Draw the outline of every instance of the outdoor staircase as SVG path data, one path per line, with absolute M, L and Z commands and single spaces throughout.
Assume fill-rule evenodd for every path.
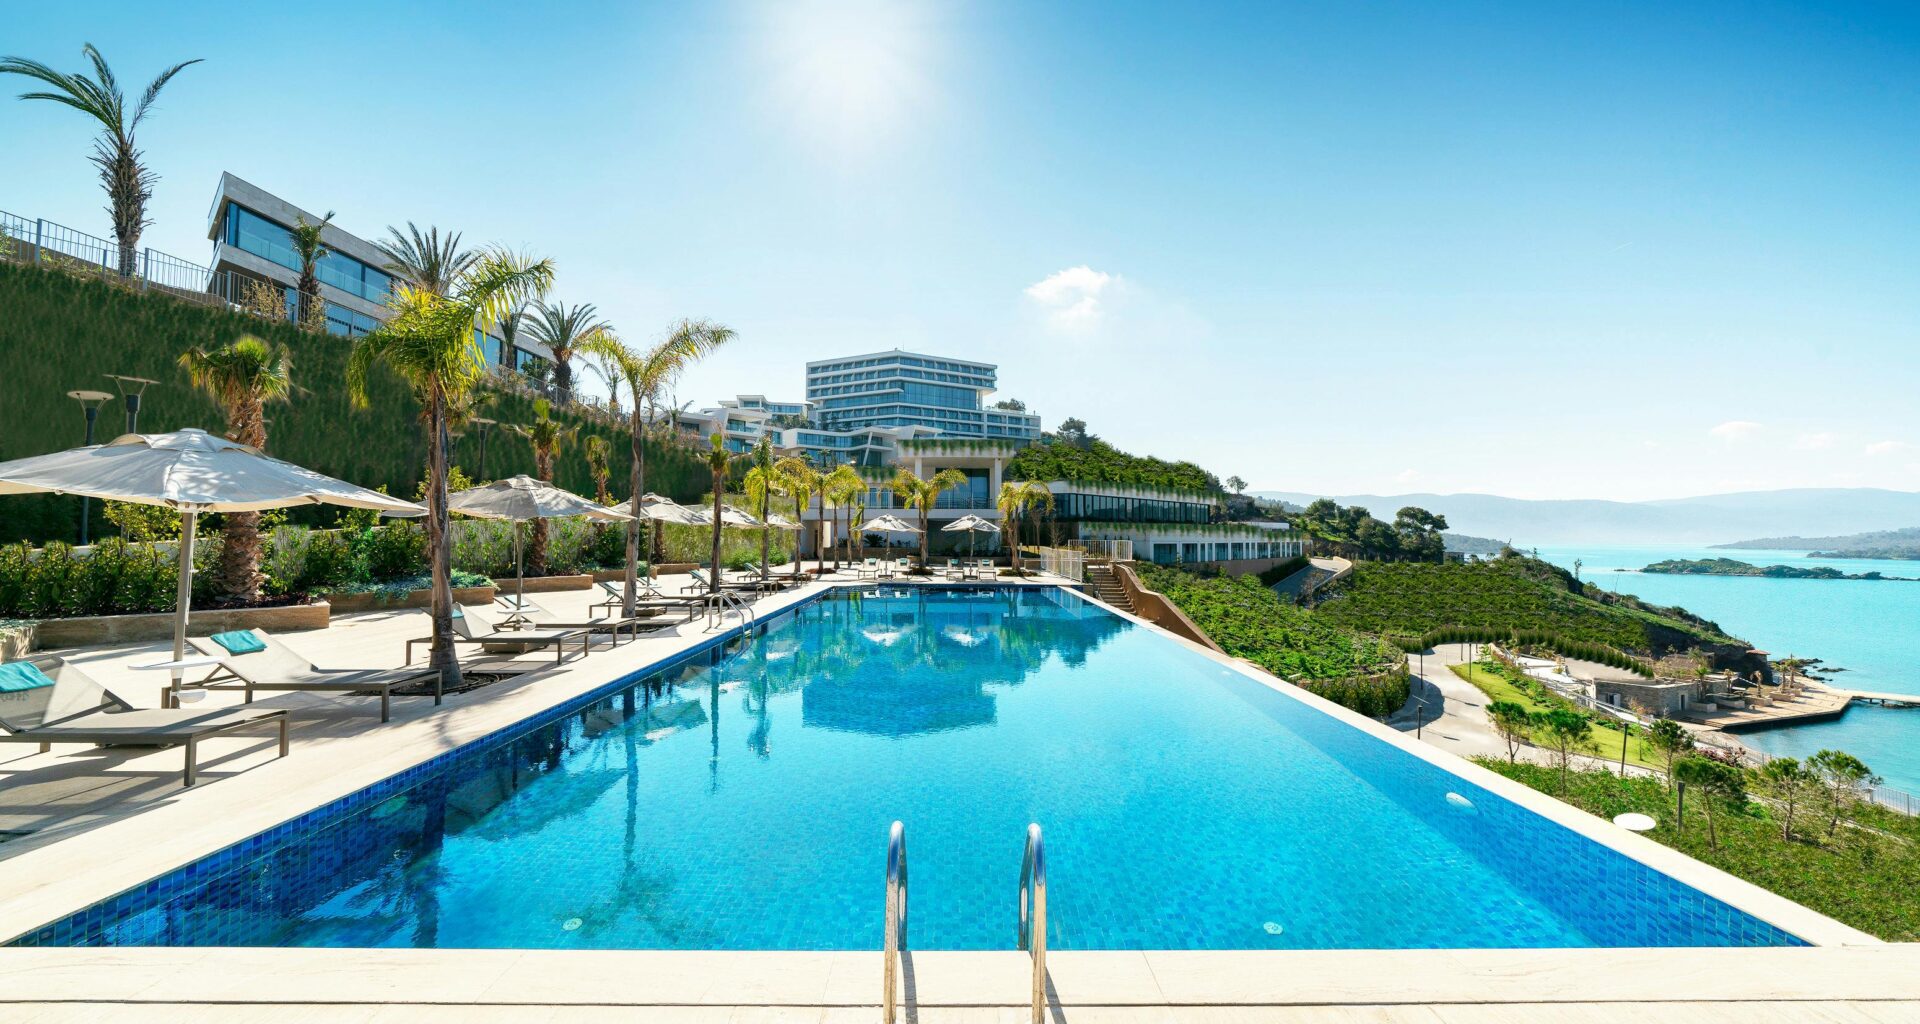
M 1108 604 L 1131 613 L 1136 611 L 1126 589 L 1109 563 L 1100 562 L 1089 564 L 1086 569 L 1086 583 L 1091 589 L 1095 597 Z

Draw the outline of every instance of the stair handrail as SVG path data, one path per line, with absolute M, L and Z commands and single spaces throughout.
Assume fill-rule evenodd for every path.
M 1045 993 L 1046 921 L 1047 890 L 1044 845 L 1041 826 L 1037 823 L 1029 823 L 1019 885 L 1017 932 L 1020 948 L 1029 952 L 1032 962 L 1032 1024 L 1044 1024 L 1046 1001 Z
M 883 979 L 883 1014 L 885 1024 L 893 1024 L 896 1020 L 901 954 L 907 943 L 908 891 L 907 852 L 903 821 L 895 820 L 890 827 L 887 860 Z

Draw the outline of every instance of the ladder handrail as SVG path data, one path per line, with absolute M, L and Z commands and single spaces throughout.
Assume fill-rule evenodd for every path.
M 1020 949 L 1029 951 L 1033 964 L 1032 987 L 1032 1008 L 1034 1024 L 1043 1024 L 1045 1015 L 1046 904 L 1047 900 L 1045 854 L 1041 826 L 1037 823 L 1029 823 L 1020 877 L 1017 929 Z
M 903 822 L 895 820 L 890 827 L 887 862 L 883 982 L 884 986 L 883 1009 L 885 1024 L 893 1024 L 896 1018 L 900 955 L 907 941 L 908 887 L 907 853 Z

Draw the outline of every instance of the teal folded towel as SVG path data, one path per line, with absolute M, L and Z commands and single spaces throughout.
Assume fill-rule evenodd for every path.
M 55 681 L 43 673 L 39 667 L 30 662 L 14 662 L 0 665 L 0 692 L 18 692 L 53 685 Z
M 251 630 L 238 630 L 213 634 L 210 638 L 233 655 L 241 655 L 260 652 L 266 649 L 265 643 Z

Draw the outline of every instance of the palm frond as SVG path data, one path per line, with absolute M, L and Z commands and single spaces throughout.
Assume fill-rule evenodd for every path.
M 515 307 L 545 293 L 553 286 L 554 265 L 550 258 L 537 259 L 500 248 L 491 248 L 480 252 L 458 282 L 456 302 L 473 310 L 474 316 L 482 330 L 487 330 Z
M 150 83 L 136 107 L 132 118 L 127 127 L 129 132 L 139 125 L 147 114 L 163 88 L 174 76 L 186 67 L 205 60 L 201 58 L 179 63 L 164 71 Z

